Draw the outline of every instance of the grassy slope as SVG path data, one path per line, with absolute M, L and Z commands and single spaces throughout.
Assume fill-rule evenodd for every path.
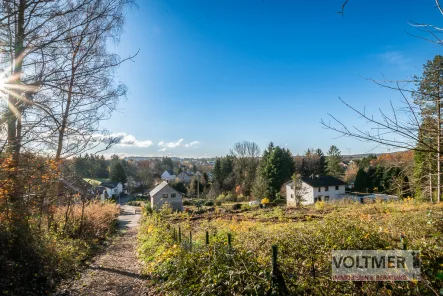
M 413 290 L 413 295 L 421 293 L 426 295 L 439 290 L 443 275 L 443 206 L 408 201 L 389 204 L 325 204 L 315 207 L 305 207 L 301 209 L 287 209 L 280 207 L 272 209 L 233 211 L 221 208 L 200 215 L 178 214 L 163 215 L 162 222 L 158 223 L 158 218 L 146 218 L 146 227 L 141 230 L 139 252 L 147 264 L 146 272 L 158 277 L 166 277 L 174 279 L 161 283 L 159 287 L 178 295 L 181 288 L 189 294 L 202 293 L 221 293 L 226 295 L 252 293 L 259 294 L 268 288 L 269 282 L 266 272 L 270 271 L 270 251 L 273 244 L 279 245 L 279 263 L 287 286 L 291 293 L 307 293 L 337 295 L 352 293 L 365 293 L 400 294 Z M 384 283 L 379 287 L 376 282 L 363 284 L 331 282 L 331 266 L 330 259 L 331 249 L 397 249 L 401 247 L 399 241 L 400 235 L 405 235 L 408 249 L 422 249 L 423 274 L 426 280 L 421 283 L 404 282 Z M 229 257 L 224 249 L 216 256 L 205 247 L 205 231 L 210 232 L 211 244 L 215 249 L 226 247 L 227 233 L 232 233 L 236 259 Z M 173 230 L 166 228 L 168 224 L 177 230 L 179 224 L 187 239 L 191 230 L 193 238 L 193 250 L 191 253 L 173 239 Z M 249 262 L 244 266 L 235 264 L 242 261 Z M 236 282 L 230 279 L 238 272 Z M 221 284 L 221 278 L 225 283 Z

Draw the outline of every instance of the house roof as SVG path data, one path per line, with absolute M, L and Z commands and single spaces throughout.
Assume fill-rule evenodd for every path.
M 94 190 L 92 185 L 80 178 L 70 176 L 68 179 L 62 178 L 59 179 L 60 181 L 68 191 L 73 192 L 79 193 L 83 195 L 85 195 L 85 197 L 89 198 L 93 197 L 94 193 Z
M 149 193 L 151 197 L 155 195 L 164 188 L 168 186 L 178 193 L 180 193 L 174 189 L 173 188 L 169 186 L 168 182 L 164 181 L 161 183 L 153 189 Z
M 118 185 L 118 182 L 104 182 L 99 185 L 101 186 L 113 189 L 114 188 Z
M 312 187 L 321 187 L 332 186 L 343 185 L 347 185 L 347 183 L 341 180 L 331 176 L 315 176 L 311 177 L 302 177 L 301 180 L 306 183 Z
M 174 175 L 173 171 L 171 170 L 165 170 L 165 173 L 166 171 L 169 175 L 173 176 L 171 175 Z

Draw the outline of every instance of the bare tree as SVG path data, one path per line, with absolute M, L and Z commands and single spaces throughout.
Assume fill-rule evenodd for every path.
M 256 172 L 259 161 L 260 153 L 260 149 L 258 145 L 253 142 L 244 141 L 236 143 L 230 153 L 234 158 L 234 170 L 237 180 L 236 184 L 242 184 L 242 190 L 245 195 L 250 195 L 254 181 L 256 177 Z

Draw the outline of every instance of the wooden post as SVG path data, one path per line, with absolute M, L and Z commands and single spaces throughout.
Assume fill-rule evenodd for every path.
M 190 251 L 192 251 L 192 233 L 190 230 L 189 235 L 189 239 Z
M 232 248 L 231 241 L 231 233 L 228 233 L 228 244 L 229 248 Z
M 403 234 L 401 234 L 400 237 L 400 242 L 402 246 L 402 250 L 406 250 L 407 248 L 407 244 Z
M 206 245 L 209 245 L 209 233 L 210 232 L 206 231 Z
M 277 256 L 278 252 L 277 245 L 272 245 L 272 264 L 271 281 L 271 289 L 273 288 L 276 283 L 277 264 Z
M 179 238 L 177 239 L 179 239 L 179 243 L 181 243 L 181 228 L 179 225 L 179 231 L 178 229 L 179 234 Z

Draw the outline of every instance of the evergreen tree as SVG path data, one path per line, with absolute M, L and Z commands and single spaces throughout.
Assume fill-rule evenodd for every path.
M 217 157 L 214 165 L 213 174 L 214 180 L 220 184 L 221 185 L 223 180 L 222 180 L 221 163 L 221 159 Z
M 367 192 L 368 189 L 369 191 L 370 183 L 370 182 L 367 174 L 364 169 L 360 168 L 357 173 L 354 184 L 354 190 L 358 192 Z
M 420 106 L 422 121 L 419 132 L 419 139 L 424 141 L 419 141 L 416 148 L 419 154 L 416 158 L 416 165 L 417 169 L 414 173 L 416 187 L 422 188 L 426 188 L 426 181 L 430 182 L 428 174 L 435 174 L 435 182 L 437 186 L 437 200 L 440 201 L 441 189 L 441 161 L 442 147 L 441 143 L 442 125 L 443 121 L 442 116 L 442 106 L 441 102 L 443 95 L 443 57 L 437 54 L 433 60 L 428 61 L 423 68 L 423 73 L 422 77 L 415 77 L 418 82 L 417 87 L 417 91 L 413 93 L 415 103 Z M 428 159 L 431 162 L 424 164 Z M 436 163 L 434 171 L 433 164 Z M 434 160 L 431 160 L 433 156 Z
M 185 185 L 183 184 L 185 183 L 175 181 L 174 182 L 170 182 L 169 185 L 176 190 L 181 193 L 187 194 L 185 193 L 187 193 L 187 189 Z
M 340 150 L 334 145 L 332 145 L 329 150 L 328 153 L 327 162 L 327 166 L 326 170 L 328 175 L 338 178 L 342 177 L 344 173 L 344 170 L 340 165 L 341 160 L 342 162 L 342 158 Z
M 317 149 L 315 153 L 317 156 L 318 157 L 318 161 L 316 169 L 315 174 L 320 175 L 326 175 L 326 159 L 321 149 Z
M 274 147 L 272 141 L 264 152 L 261 160 L 259 165 L 258 174 L 261 179 L 260 184 L 262 186 L 261 182 L 266 182 L 266 187 L 267 197 L 271 199 L 276 199 L 276 194 L 280 192 L 280 188 L 284 182 L 290 180 L 292 175 L 294 172 L 294 163 L 292 155 L 288 149 L 283 149 L 279 147 Z
M 123 166 L 120 162 L 118 162 L 114 164 L 111 170 L 111 180 L 115 182 L 121 182 L 122 184 L 126 183 L 127 179 L 127 176 L 125 170 Z

